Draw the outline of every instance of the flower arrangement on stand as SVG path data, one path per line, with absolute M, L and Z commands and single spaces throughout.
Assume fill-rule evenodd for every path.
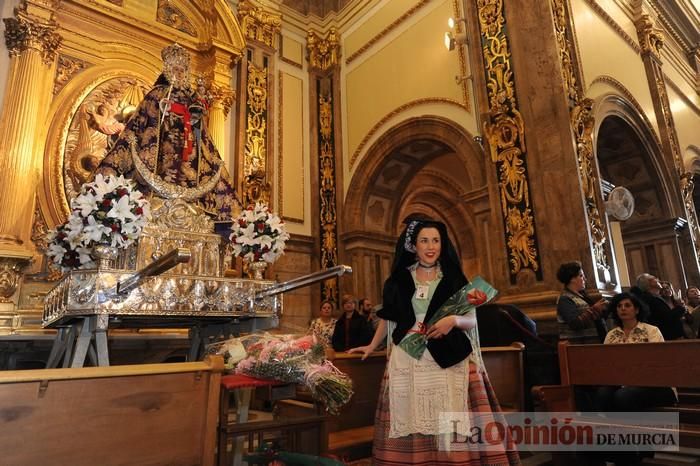
M 234 254 L 248 262 L 250 267 L 254 270 L 256 279 L 262 279 L 264 270 L 267 265 L 275 262 L 284 252 L 285 245 L 289 237 L 283 221 L 275 214 L 271 212 L 265 204 L 259 202 L 243 210 L 232 225 L 230 239 Z
M 80 194 L 71 201 L 71 213 L 66 223 L 49 232 L 47 238 L 49 243 L 46 255 L 64 271 L 79 268 L 95 268 L 91 255 L 98 245 L 116 249 L 125 249 L 136 241 L 150 217 L 150 203 L 136 187 L 132 180 L 127 180 L 122 176 L 117 177 L 98 174 L 93 182 L 83 184 Z
M 335 415 L 349 400 L 352 395 L 352 381 L 325 358 L 325 348 L 311 336 L 297 337 L 290 335 L 273 335 L 265 333 L 261 334 L 253 334 L 212 344 L 208 348 L 208 352 L 223 355 L 226 369 L 234 373 L 292 383 L 298 383 L 307 387 L 313 398 L 321 402 L 329 413 Z

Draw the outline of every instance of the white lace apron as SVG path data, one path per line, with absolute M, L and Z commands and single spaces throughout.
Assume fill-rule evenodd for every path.
M 427 349 L 419 360 L 410 356 L 398 346 L 392 345 L 388 369 L 389 385 L 390 420 L 389 438 L 395 438 L 417 433 L 428 435 L 436 435 L 454 430 L 454 424 L 440 426 L 440 413 L 464 413 L 456 429 L 459 434 L 467 435 L 469 430 L 468 414 L 469 408 L 468 390 L 470 361 L 481 367 L 477 354 L 478 348 L 465 360 L 444 370 L 437 364 Z M 416 315 L 416 322 L 412 330 L 416 331 L 423 320 L 430 300 L 418 300 L 414 298 L 412 302 Z M 439 280 L 430 283 L 429 298 L 431 298 Z M 390 328 L 389 336 L 394 328 Z

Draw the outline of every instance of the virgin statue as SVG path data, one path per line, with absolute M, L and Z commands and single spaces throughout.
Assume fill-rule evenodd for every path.
M 96 169 L 96 173 L 121 175 L 137 180 L 145 194 L 151 193 L 166 199 L 180 199 L 197 204 L 218 223 L 229 223 L 240 209 L 240 203 L 223 161 L 208 134 L 204 120 L 208 109 L 208 103 L 201 89 L 194 90 L 190 85 L 189 65 L 190 59 L 188 52 L 178 44 L 167 46 L 162 52 L 163 71 L 129 120 L 112 148 Z

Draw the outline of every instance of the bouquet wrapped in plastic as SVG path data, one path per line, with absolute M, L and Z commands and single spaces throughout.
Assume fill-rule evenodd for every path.
M 451 315 L 463 316 L 476 311 L 476 307 L 486 303 L 493 299 L 497 294 L 497 290 L 482 278 L 478 276 L 451 296 L 433 315 L 429 321 L 425 323 L 427 328 L 436 323 L 444 317 Z M 425 333 L 412 333 L 407 336 L 400 342 L 399 346 L 410 355 L 419 360 L 427 347 L 427 339 Z M 473 347 L 478 344 L 478 337 L 474 338 L 467 332 Z
M 296 337 L 291 335 L 276 335 L 261 333 L 227 340 L 213 344 L 208 347 L 208 353 L 221 354 L 224 358 L 226 369 L 234 373 L 292 383 L 302 384 L 309 390 L 313 398 L 323 404 L 328 413 L 337 414 L 340 408 L 348 402 L 353 393 L 351 380 L 326 359 L 323 345 L 315 341 L 313 336 Z

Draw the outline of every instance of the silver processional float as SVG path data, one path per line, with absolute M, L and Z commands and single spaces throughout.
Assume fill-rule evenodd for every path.
M 138 241 L 119 251 L 104 244 L 91 246 L 98 265 L 94 268 L 69 270 L 46 297 L 42 326 L 59 330 L 49 357 L 48 366 L 81 367 L 88 356 L 98 365 L 108 365 L 107 328 L 190 328 L 190 361 L 201 353 L 203 343 L 212 338 L 277 327 L 283 307 L 282 293 L 350 272 L 350 268 L 342 265 L 281 283 L 267 280 L 225 277 L 225 258 L 231 258 L 212 218 L 199 203 L 207 196 L 233 203 L 225 189 L 232 189 L 223 162 L 208 136 L 202 118 L 206 108 L 206 89 L 200 86 L 192 90 L 189 78 L 189 55 L 183 47 L 174 44 L 163 49 L 163 83 L 160 78 L 141 103 L 98 168 L 95 183 L 80 191 L 93 202 L 99 197 L 98 211 L 106 201 L 95 193 L 107 193 L 100 170 L 103 166 L 116 172 L 127 156 L 133 164 L 133 176 L 151 195 L 150 204 L 151 218 L 145 225 L 139 225 Z M 160 138 L 165 138 L 172 153 L 181 153 L 183 173 L 194 172 L 189 157 L 198 159 L 196 183 L 188 188 L 167 180 L 157 173 L 158 161 L 152 162 L 154 153 L 160 161 Z M 102 212 L 99 218 L 91 214 L 83 201 L 77 201 L 66 226 L 79 229 L 114 227 L 124 235 L 124 221 L 119 225 L 106 225 L 104 219 L 117 214 Z M 131 202 L 130 187 L 118 191 L 112 206 L 116 210 L 123 201 Z M 159 112 L 154 127 L 143 128 L 136 123 L 153 122 L 152 110 L 157 107 Z M 59 244 L 56 250 L 61 258 L 66 250 Z M 79 248 L 70 243 L 73 253 Z M 254 261 L 251 268 L 262 264 Z

